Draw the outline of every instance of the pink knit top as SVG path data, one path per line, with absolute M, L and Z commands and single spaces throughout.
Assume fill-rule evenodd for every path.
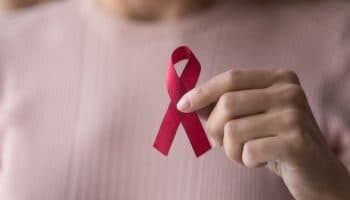
M 350 3 L 310 1 L 310 3 L 275 3 L 262 6 L 247 2 L 221 1 L 209 9 L 189 15 L 177 22 L 159 23 L 130 21 L 106 13 L 91 0 L 75 0 L 47 4 L 12 13 L 0 19 L 0 147 L 1 153 L 0 200 L 222 200 L 251 200 L 292 199 L 281 179 L 265 168 L 249 169 L 240 166 L 227 159 L 222 149 L 213 149 L 199 158 L 195 157 L 181 125 L 167 158 L 162 155 L 151 146 L 169 102 L 165 84 L 165 75 L 172 49 L 184 44 L 192 48 L 202 65 L 199 84 L 217 74 L 233 68 L 287 68 L 295 70 L 299 75 L 313 112 L 324 134 L 335 153 L 350 167 L 350 7 Z

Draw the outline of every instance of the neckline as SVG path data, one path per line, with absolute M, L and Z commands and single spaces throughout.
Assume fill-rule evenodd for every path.
M 131 20 L 107 12 L 94 0 L 73 0 L 74 8 L 78 10 L 79 14 L 82 19 L 85 26 L 103 34 L 113 34 L 119 31 L 126 31 L 134 33 L 138 33 L 140 30 L 144 34 L 150 34 L 160 36 L 172 31 L 172 32 L 179 31 L 194 31 L 192 32 L 200 31 L 204 26 L 208 26 L 217 23 L 217 15 L 222 15 L 229 10 L 227 4 L 230 0 L 219 0 L 209 7 L 187 15 L 178 20 L 169 22 L 154 22 Z

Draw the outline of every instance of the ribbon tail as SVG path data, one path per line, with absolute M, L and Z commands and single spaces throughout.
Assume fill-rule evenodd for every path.
M 203 127 L 197 114 L 195 113 L 187 113 L 189 114 L 184 114 L 181 120 L 181 124 L 182 123 L 184 128 L 189 139 L 195 154 L 198 157 L 203 154 L 207 151 L 211 149 L 211 146 L 208 139 Z
M 176 132 L 180 123 L 179 117 L 178 117 L 176 108 L 172 102 L 170 102 L 166 113 L 161 123 L 158 133 L 154 142 L 153 147 L 159 151 L 166 156 L 168 155 L 170 148 L 176 134 Z

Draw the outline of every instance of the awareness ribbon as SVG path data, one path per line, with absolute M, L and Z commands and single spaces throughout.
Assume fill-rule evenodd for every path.
M 185 46 L 181 46 L 173 51 L 171 58 L 166 77 L 166 84 L 169 96 L 171 100 L 166 113 L 162 121 L 157 135 L 154 142 L 153 147 L 166 156 L 169 151 L 177 130 L 178 126 L 182 123 L 195 154 L 198 157 L 207 151 L 211 148 L 210 144 L 203 128 L 198 116 L 195 112 L 188 113 L 184 113 L 177 110 L 176 104 L 185 93 L 194 87 L 199 77 L 201 67 L 199 62 L 190 49 Z M 187 63 L 180 77 L 177 75 L 174 65 L 183 59 L 188 59 Z

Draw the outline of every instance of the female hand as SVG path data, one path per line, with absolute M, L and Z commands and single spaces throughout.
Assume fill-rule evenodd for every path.
M 177 104 L 178 109 L 183 112 L 197 112 L 207 120 L 207 130 L 217 146 L 222 146 L 228 158 L 245 166 L 251 168 L 266 166 L 282 178 L 292 195 L 297 199 L 317 200 L 326 199 L 350 199 L 350 180 L 348 171 L 327 146 L 310 108 L 297 76 L 293 71 L 277 69 L 260 70 L 231 70 L 218 75 L 200 86 L 193 89 L 185 94 Z

